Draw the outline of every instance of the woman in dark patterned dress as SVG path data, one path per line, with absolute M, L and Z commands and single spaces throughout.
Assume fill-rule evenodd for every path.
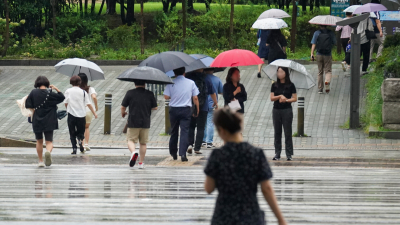
M 279 208 L 274 192 L 273 188 L 269 180 L 272 178 L 272 173 L 262 149 L 253 146 L 246 142 L 243 142 L 241 133 L 243 121 L 242 116 L 226 107 L 214 112 L 214 122 L 220 136 L 224 140 L 225 144 L 222 148 L 216 149 L 211 153 L 206 167 L 204 171 L 206 175 L 205 186 L 206 192 L 210 194 L 217 188 L 218 190 L 218 196 L 211 225 L 266 225 L 264 212 L 260 209 L 257 198 L 257 187 L 260 183 L 262 192 L 271 209 L 274 213 L 278 220 L 279 225 L 286 225 L 285 220 Z

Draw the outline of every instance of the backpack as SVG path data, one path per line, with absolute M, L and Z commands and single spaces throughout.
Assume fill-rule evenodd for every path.
M 333 46 L 331 36 L 330 30 L 322 30 L 321 28 L 320 32 L 321 32 L 318 37 L 317 40 L 316 46 L 317 52 L 322 54 L 325 55 L 329 55 L 331 54 L 331 50 Z
M 204 104 L 208 104 L 207 100 L 208 100 L 207 92 L 208 94 L 208 92 L 206 84 L 205 77 L 203 73 L 191 73 L 189 77 L 188 75 L 187 78 L 193 80 L 195 83 L 199 91 L 200 92 L 198 96 L 199 106 L 201 109 Z

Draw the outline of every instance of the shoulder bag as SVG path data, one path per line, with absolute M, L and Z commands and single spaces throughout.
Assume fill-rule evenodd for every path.
M 367 21 L 367 26 L 365 32 L 365 34 L 368 40 L 375 39 L 377 39 L 376 35 L 373 29 L 371 32 L 368 28 L 369 26 L 369 22 L 370 18 L 368 18 Z

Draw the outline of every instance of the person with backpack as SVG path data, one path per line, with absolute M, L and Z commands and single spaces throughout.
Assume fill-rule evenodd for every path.
M 315 59 L 314 54 L 315 48 L 317 51 L 317 56 L 316 58 L 318 66 L 318 93 L 322 95 L 324 87 L 323 76 L 325 72 L 325 89 L 326 93 L 330 93 L 330 85 L 332 74 L 332 56 L 331 52 L 333 45 L 336 45 L 336 38 L 334 32 L 330 30 L 328 30 L 326 25 L 320 25 L 320 29 L 315 32 L 312 39 L 311 44 L 312 44 L 311 51 L 311 60 L 314 61 Z
M 287 58 L 286 51 L 287 42 L 285 37 L 281 32 L 281 30 L 277 29 L 273 29 L 275 30 L 271 30 L 271 33 L 266 42 L 267 47 L 269 47 L 268 63 L 270 64 L 274 61 L 278 59 L 285 59 Z
M 199 91 L 198 97 L 199 105 L 199 114 L 192 113 L 189 129 L 189 145 L 187 151 L 188 154 L 192 154 L 194 144 L 194 152 L 197 154 L 202 154 L 200 150 L 204 136 L 205 127 L 206 125 L 209 108 L 208 99 L 208 94 L 212 98 L 213 102 L 212 108 L 218 105 L 215 91 L 214 90 L 211 79 L 207 77 L 203 70 L 198 70 L 187 74 L 186 77 L 191 80 L 194 81 Z M 195 130 L 197 126 L 197 133 L 195 139 Z M 194 107 L 194 112 L 198 110 Z
M 374 12 L 376 13 L 371 13 L 372 16 L 370 18 L 373 25 L 373 29 L 376 36 L 376 39 L 371 39 L 370 56 L 370 62 L 374 61 L 373 60 L 372 58 L 374 50 L 375 44 L 377 44 L 379 45 L 377 53 L 376 58 L 378 58 L 382 55 L 383 45 L 385 38 L 385 36 L 382 30 L 382 27 L 379 15 L 379 12 Z

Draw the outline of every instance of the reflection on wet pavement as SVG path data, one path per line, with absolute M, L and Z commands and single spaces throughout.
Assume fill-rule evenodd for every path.
M 131 169 L 127 167 L 117 166 L 56 166 L 44 169 L 39 169 L 32 166 L 0 165 L 0 221 L 29 221 L 102 222 L 135 222 L 139 224 L 146 222 L 157 224 L 209 224 L 215 202 L 216 193 L 208 196 L 203 190 L 204 175 L 201 167 L 183 168 L 159 167 L 150 167 L 144 170 Z M 278 200 L 289 224 L 400 224 L 400 178 L 398 169 L 377 169 L 297 167 L 273 167 L 274 177 L 273 182 Z M 266 211 L 269 224 L 276 224 L 276 220 L 259 192 L 259 201 L 262 207 Z

